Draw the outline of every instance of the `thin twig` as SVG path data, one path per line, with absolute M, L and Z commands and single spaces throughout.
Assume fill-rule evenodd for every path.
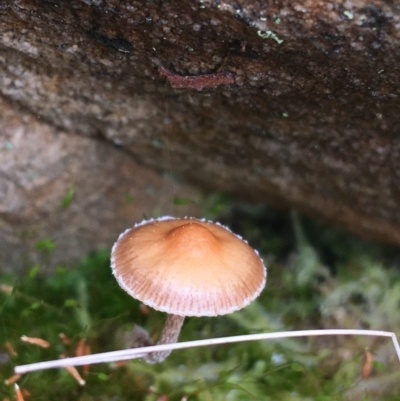
M 316 336 L 341 335 L 375 336 L 382 337 L 388 337 L 392 339 L 395 350 L 400 362 L 400 345 L 394 332 L 370 330 L 344 329 L 330 329 L 328 330 L 306 330 L 255 334 L 227 337 L 184 342 L 173 344 L 166 344 L 116 351 L 63 359 L 18 366 L 14 368 L 16 374 L 21 374 L 33 371 L 70 366 L 77 366 L 89 364 L 103 363 L 141 358 L 152 352 L 160 351 L 184 349 L 205 346 L 243 342 L 286 338 Z

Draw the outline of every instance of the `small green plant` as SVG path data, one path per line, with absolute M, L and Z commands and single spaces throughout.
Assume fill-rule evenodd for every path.
M 36 244 L 36 249 L 45 253 L 47 252 L 49 253 L 55 250 L 56 249 L 56 245 L 54 241 L 48 238 L 46 238 L 39 240 Z
M 72 202 L 73 198 L 75 194 L 75 187 L 73 184 L 67 191 L 67 192 L 62 200 L 62 207 L 64 208 L 68 208 Z

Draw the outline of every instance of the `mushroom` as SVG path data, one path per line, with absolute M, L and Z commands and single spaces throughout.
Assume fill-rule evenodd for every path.
M 155 220 L 143 221 L 121 234 L 112 249 L 111 260 L 112 271 L 119 284 L 128 294 L 154 309 L 169 313 L 157 344 L 169 344 L 177 341 L 185 316 L 216 316 L 230 313 L 245 307 L 257 297 L 265 286 L 266 278 L 266 269 L 257 252 L 240 237 L 234 234 L 227 228 L 217 223 L 191 218 L 175 218 L 167 216 Z M 161 362 L 169 355 L 170 351 L 149 353 L 145 360 L 151 363 Z

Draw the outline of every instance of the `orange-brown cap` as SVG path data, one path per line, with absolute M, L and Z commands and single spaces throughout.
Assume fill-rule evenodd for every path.
M 257 297 L 265 286 L 266 278 L 266 269 L 257 252 L 238 236 L 219 224 L 191 218 L 177 219 L 170 217 L 164 217 L 156 220 L 145 221 L 122 233 L 112 249 L 111 262 L 113 273 L 121 287 L 133 297 L 157 310 L 181 316 L 213 316 L 227 314 L 246 306 Z

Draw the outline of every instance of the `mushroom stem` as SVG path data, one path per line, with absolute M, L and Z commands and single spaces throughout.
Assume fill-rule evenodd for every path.
M 156 345 L 176 343 L 178 339 L 181 328 L 185 318 L 186 317 L 172 314 L 168 314 L 166 321 L 163 328 L 159 339 Z M 162 351 L 150 353 L 143 359 L 149 363 L 156 363 L 164 361 L 171 352 L 171 350 L 165 350 L 167 351 Z

